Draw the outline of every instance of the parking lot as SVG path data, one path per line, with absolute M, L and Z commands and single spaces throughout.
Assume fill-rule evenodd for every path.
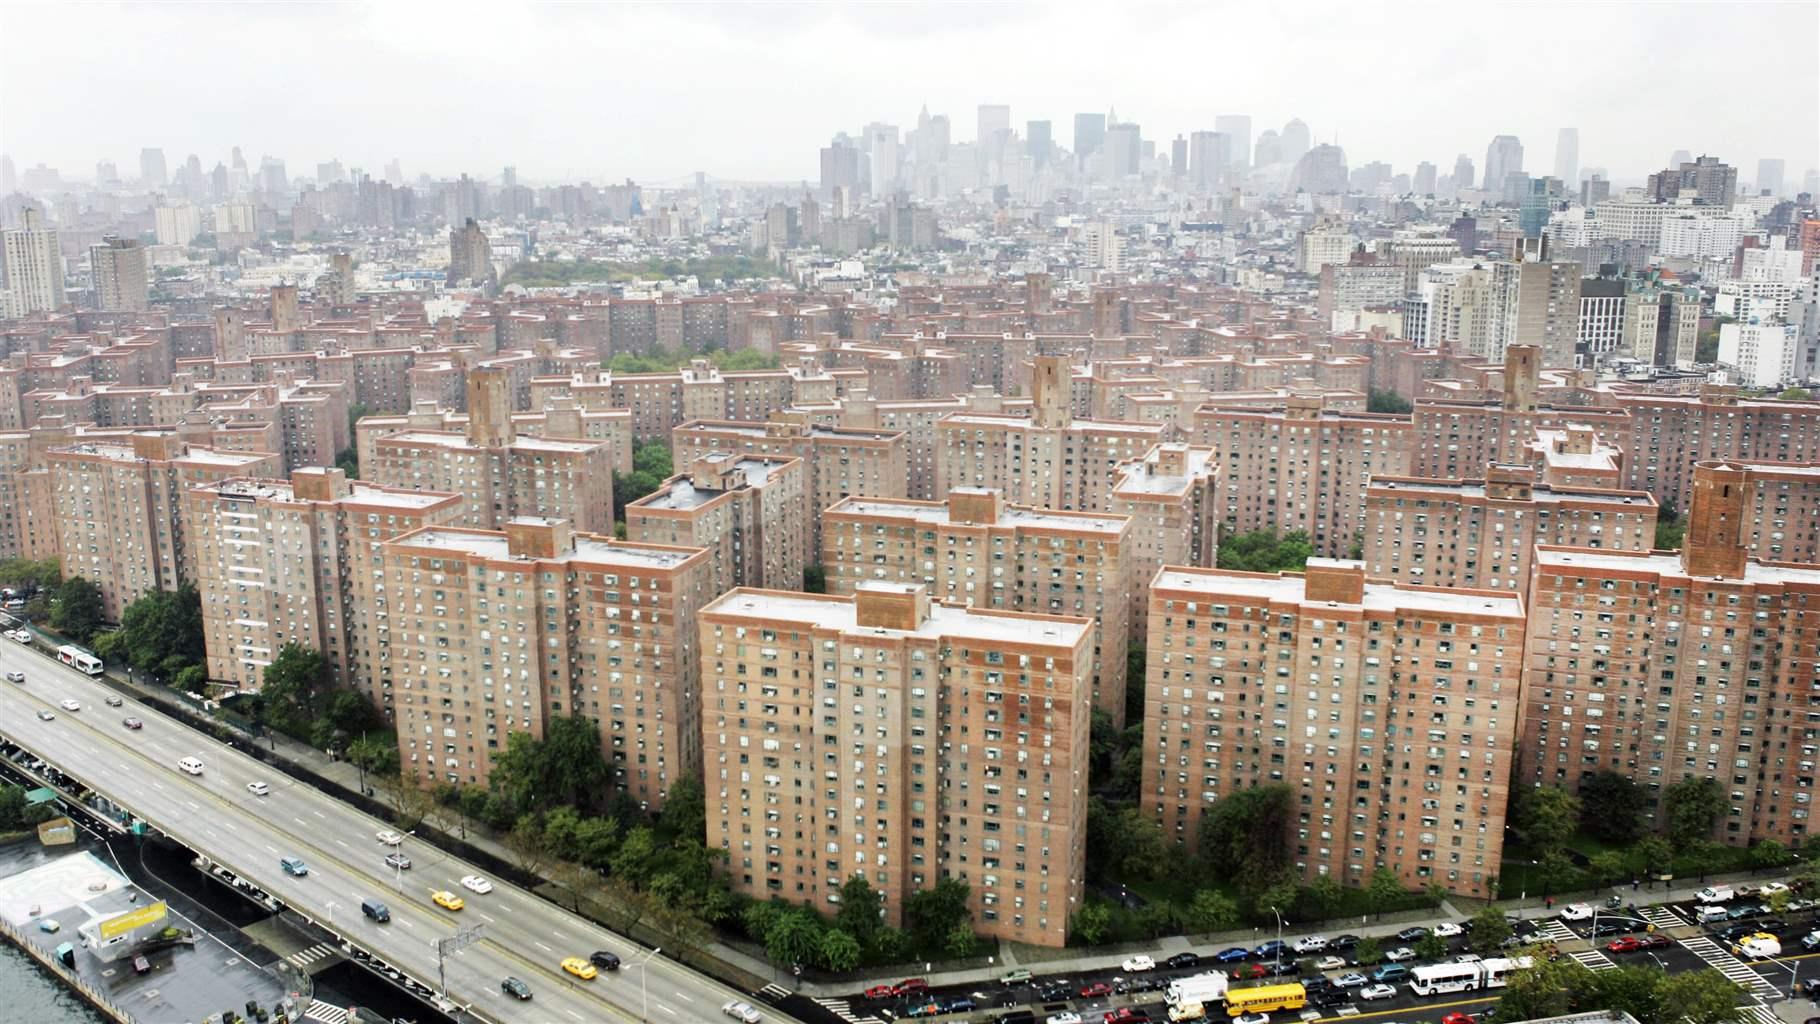
M 1014 982 L 935 987 L 903 995 L 871 990 L 846 1000 L 822 1001 L 850 1024 L 911 1020 L 993 1022 L 1014 1009 L 1029 1009 L 1038 1023 L 1075 1014 L 1086 1024 L 1100 1024 L 1108 1012 L 1130 1007 L 1154 1021 L 1168 1020 L 1163 992 L 1173 979 L 1220 969 L 1238 986 L 1300 981 L 1309 986 L 1310 1003 L 1306 1011 L 1276 1014 L 1278 1020 L 1338 1020 L 1350 1018 L 1380 1022 L 1438 1021 L 1452 1014 L 1479 1014 L 1497 1001 L 1499 989 L 1418 997 L 1401 978 L 1390 982 L 1394 994 L 1370 1000 L 1360 996 L 1373 983 L 1374 969 L 1355 965 L 1345 936 L 1331 935 L 1343 948 L 1297 954 L 1294 946 L 1304 935 L 1287 935 L 1281 955 L 1270 945 L 1194 949 L 1201 961 L 1193 966 L 1159 963 L 1151 970 L 1106 969 L 1035 976 Z M 1802 938 L 1820 928 L 1820 908 L 1799 901 L 1782 913 L 1771 913 L 1759 898 L 1741 895 L 1725 903 L 1726 919 L 1697 924 L 1701 905 L 1693 900 L 1632 907 L 1627 893 L 1613 906 L 1605 902 L 1535 908 L 1513 923 L 1528 952 L 1573 959 L 1596 971 L 1628 963 L 1650 966 L 1670 973 L 1715 968 L 1742 986 L 1753 1003 L 1787 996 L 1791 988 L 1811 980 L 1820 985 L 1820 950 L 1803 947 Z M 1781 953 L 1759 958 L 1732 952 L 1742 937 L 1765 933 L 1777 936 Z M 1446 935 L 1447 960 L 1470 955 L 1470 935 Z M 1378 936 L 1383 952 L 1414 945 L 1419 936 L 1413 929 L 1400 936 Z M 1751 1012 L 1766 1023 L 1774 1019 L 1759 1004 Z M 1431 961 L 1404 959 L 1406 968 Z M 1227 1019 L 1217 1008 L 1214 1019 Z

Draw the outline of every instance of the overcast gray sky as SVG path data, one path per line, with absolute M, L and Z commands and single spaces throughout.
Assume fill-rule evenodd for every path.
M 26 5 L 0 0 L 0 146 L 22 170 L 41 161 L 84 179 L 101 158 L 134 177 L 141 146 L 162 146 L 173 169 L 194 151 L 209 169 L 237 143 L 255 166 L 263 153 L 281 156 L 296 175 L 333 156 L 376 175 L 395 156 L 408 174 L 496 175 L 510 162 L 525 180 L 670 181 L 701 170 L 720 178 L 814 179 L 818 149 L 834 132 L 877 120 L 912 127 L 920 104 L 952 117 L 955 142 L 973 138 L 978 103 L 1010 103 L 1014 123 L 1051 118 L 1058 144 L 1072 144 L 1072 113 L 1113 108 L 1162 145 L 1227 113 L 1250 113 L 1256 132 L 1301 116 L 1321 141 L 1339 141 L 1353 165 L 1379 158 L 1406 172 L 1424 158 L 1449 171 L 1456 153 L 1469 154 L 1482 174 L 1486 144 L 1498 132 L 1521 137 L 1527 170 L 1551 171 L 1558 128 L 1578 126 L 1582 166 L 1606 165 L 1621 180 L 1661 168 L 1675 148 L 1721 155 L 1752 180 L 1759 157 L 1784 157 L 1791 180 L 1818 164 L 1820 2 L 1538 4 L 1317 2 L 880 5 L 522 5 L 491 3 Z

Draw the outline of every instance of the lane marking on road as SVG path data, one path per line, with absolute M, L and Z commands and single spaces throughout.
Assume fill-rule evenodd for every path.
M 269 844 L 262 844 L 266 850 L 270 853 L 276 854 L 278 852 L 277 849 Z
M 312 809 L 312 813 L 313 813 L 319 818 L 326 820 L 326 815 L 319 810 Z
M 496 924 L 496 920 L 492 917 L 484 913 L 480 913 L 477 915 L 490 924 Z
M 193 811 L 200 811 L 202 806 L 192 801 L 184 801 Z
M 293 821 L 298 825 L 307 828 L 307 823 L 301 818 L 293 816 Z
M 345 849 L 349 848 L 347 843 L 340 839 L 335 839 L 336 844 L 340 846 Z
M 676 1011 L 670 1007 L 659 1004 L 659 1008 L 672 1015 L 673 1016 L 677 1015 Z
M 565 1013 L 577 1020 L 583 1020 L 582 1016 L 571 1010 L 565 1009 Z
M 546 952 L 554 952 L 554 950 L 549 946 L 539 941 L 534 941 L 534 945 Z
M 678 990 L 674 992 L 676 996 L 686 1001 L 692 1002 L 693 998 Z

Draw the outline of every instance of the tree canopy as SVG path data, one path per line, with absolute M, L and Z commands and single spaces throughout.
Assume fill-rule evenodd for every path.
M 1236 879 L 1242 889 L 1257 893 L 1280 877 L 1290 865 L 1291 829 L 1294 823 L 1294 794 L 1287 784 L 1277 784 L 1240 790 L 1218 799 L 1202 815 L 1199 838 L 1201 855 L 1213 870 Z
M 1413 411 L 1412 403 L 1396 392 L 1388 390 L 1369 389 L 1367 411 L 1375 413 L 1407 414 Z
M 1280 536 L 1269 530 L 1259 530 L 1223 539 L 1218 547 L 1217 566 L 1222 569 L 1268 573 L 1303 570 L 1313 551 L 1307 533 L 1298 531 Z
M 554 715 L 546 721 L 542 739 L 519 731 L 509 735 L 506 748 L 495 755 L 492 778 L 496 787 L 519 808 L 538 812 L 559 804 L 598 805 L 607 781 L 607 767 L 600 750 L 599 726 L 592 719 L 581 715 Z
M 124 609 L 119 629 L 97 638 L 97 652 L 111 660 L 122 660 L 164 682 L 172 682 L 187 669 L 203 665 L 206 655 L 200 595 L 193 583 L 184 582 L 176 591 L 155 590 L 144 593 Z
M 626 505 L 656 492 L 673 473 L 673 458 L 671 448 L 661 440 L 650 440 L 635 445 L 633 455 L 634 468 L 630 474 L 614 473 L 614 513 L 616 519 L 624 520 Z
M 1611 771 L 1601 771 L 1582 778 L 1579 791 L 1581 807 L 1580 827 L 1589 834 L 1610 843 L 1627 844 L 1639 839 L 1645 832 L 1647 824 L 1645 817 L 1650 801 L 1647 791 L 1630 777 Z
M 1687 851 L 1696 844 L 1709 838 L 1726 806 L 1724 794 L 1716 780 L 1708 777 L 1688 777 L 1672 784 L 1663 791 L 1662 806 L 1664 832 L 1677 850 Z
M 95 583 L 80 576 L 72 576 L 61 583 L 51 604 L 50 620 L 52 627 L 80 643 L 88 644 L 104 623 L 104 603 L 100 589 Z

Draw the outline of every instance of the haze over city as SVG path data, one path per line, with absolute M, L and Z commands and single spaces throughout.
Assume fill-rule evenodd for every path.
M 1114 110 L 1162 140 L 1206 126 L 1214 113 L 1248 113 L 1260 127 L 1302 118 L 1320 143 L 1338 141 L 1353 162 L 1450 163 L 1456 153 L 1479 154 L 1491 134 L 1516 134 L 1546 163 L 1559 126 L 1578 125 L 1584 163 L 1607 167 L 1616 182 L 1637 183 L 1678 149 L 1812 162 L 1820 147 L 1814 115 L 1820 96 L 1811 60 L 1820 14 L 1814 3 L 1318 4 L 579 5 L 563 4 L 9 4 L 0 8 L 0 34 L 17 41 L 0 64 L 0 147 L 22 162 L 88 168 L 101 159 L 127 161 L 144 144 L 202 156 L 209 166 L 232 145 L 302 164 L 331 158 L 373 169 L 396 157 L 410 174 L 446 175 L 515 163 L 526 180 L 677 180 L 701 170 L 718 179 L 796 181 L 815 177 L 814 150 L 836 132 L 874 121 L 910 124 L 921 106 L 956 119 L 955 141 L 970 140 L 976 104 L 1007 103 L 1018 128 L 1028 119 L 1053 119 L 1063 145 L 1073 112 Z M 70 64 L 71 52 L 92 52 L 109 57 Z

